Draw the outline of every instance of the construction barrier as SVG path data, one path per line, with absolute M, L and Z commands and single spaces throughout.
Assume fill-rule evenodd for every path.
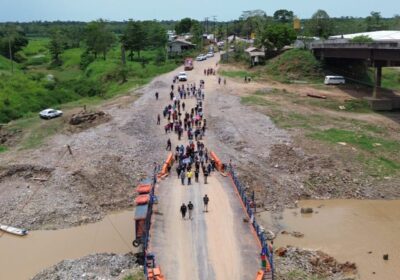
M 271 274 L 273 279 L 274 272 L 273 261 L 273 250 L 272 245 L 268 244 L 268 243 L 263 230 L 257 222 L 255 216 L 254 217 L 255 212 L 252 208 L 255 206 L 254 199 L 249 199 L 246 194 L 245 189 L 242 185 L 237 176 L 237 175 L 230 163 L 227 167 L 228 176 L 230 176 L 239 196 L 241 200 L 242 205 L 246 213 L 258 239 L 261 249 L 260 258 L 261 256 L 261 268 L 263 272 L 263 276 L 266 273 Z M 215 161 L 217 169 L 221 172 L 225 172 L 224 167 L 227 166 L 223 164 L 216 154 L 212 151 L 210 154 L 211 158 Z
M 224 170 L 223 166 L 224 166 L 223 164 L 216 154 L 212 151 L 210 153 L 210 157 L 214 160 L 216 169 L 221 172 L 225 171 Z
M 256 280 L 263 280 L 264 275 L 264 271 L 263 270 L 259 270 L 261 271 L 258 271 L 256 278 Z
M 163 165 L 160 172 L 157 177 L 159 178 L 163 177 L 168 174 L 168 171 L 171 166 L 172 166 L 174 159 L 173 155 L 174 154 L 170 153 L 167 158 L 167 159 Z
M 154 203 L 157 203 L 157 198 L 155 195 L 155 189 L 158 176 L 166 176 L 173 163 L 174 158 L 172 153 L 170 153 L 161 170 L 156 167 L 152 177 L 142 180 L 135 190 L 139 193 L 145 193 L 140 195 L 134 200 L 137 205 L 135 215 L 135 227 L 136 235 L 134 241 L 131 243 L 136 247 L 142 245 L 144 261 L 143 269 L 147 280 L 165 280 L 165 277 L 162 275 L 160 267 L 156 266 L 155 255 L 148 251 L 153 210 Z

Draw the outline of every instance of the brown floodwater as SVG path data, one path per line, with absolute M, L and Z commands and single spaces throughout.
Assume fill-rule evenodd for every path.
M 19 237 L 8 234 L 3 234 L 0 238 L 0 279 L 26 280 L 29 279 L 42 270 L 59 262 L 66 259 L 74 259 L 95 253 L 126 253 L 132 251 L 133 248 L 131 244 L 134 232 L 133 211 L 124 211 L 122 212 L 109 215 L 100 222 L 72 228 L 52 231 L 33 231 L 24 237 Z
M 275 247 L 289 245 L 311 249 L 317 249 L 327 253 L 341 262 L 349 261 L 357 264 L 360 279 L 400 280 L 400 201 L 344 200 L 321 200 L 319 201 L 301 201 L 298 207 L 314 207 L 314 214 L 300 214 L 300 208 L 287 210 L 283 213 L 283 220 L 278 221 L 285 231 L 299 231 L 305 235 L 301 239 L 285 234 L 279 234 L 275 241 Z M 261 219 L 270 224 L 271 220 L 268 213 L 260 213 Z M 389 254 L 389 261 L 383 260 L 383 254 Z

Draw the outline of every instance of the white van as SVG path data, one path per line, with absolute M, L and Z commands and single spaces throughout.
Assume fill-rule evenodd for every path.
M 345 78 L 342 76 L 326 76 L 324 82 L 325 85 L 330 85 L 341 84 L 345 84 Z

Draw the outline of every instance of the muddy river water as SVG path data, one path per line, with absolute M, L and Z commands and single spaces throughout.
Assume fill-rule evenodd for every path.
M 349 261 L 357 264 L 360 279 L 400 280 L 400 201 L 342 200 L 325 200 L 321 201 L 301 201 L 298 208 L 284 211 L 283 219 L 278 222 L 287 232 L 296 231 L 303 233 L 305 237 L 297 238 L 287 234 L 279 234 L 275 241 L 275 247 L 289 245 L 311 249 L 319 249 L 331 255 L 341 262 Z M 315 210 L 313 214 L 300 214 L 300 207 L 311 207 Z M 270 222 L 268 211 L 260 214 L 261 221 Z M 389 261 L 383 260 L 383 254 L 389 254 Z
M 24 280 L 29 279 L 42 270 L 65 259 L 72 259 L 79 258 L 94 253 L 127 253 L 133 249 L 131 243 L 134 232 L 133 215 L 133 211 L 124 211 L 119 213 L 109 215 L 104 219 L 97 223 L 67 229 L 52 231 L 36 231 L 30 232 L 26 237 L 18 237 L 8 234 L 3 234 L 0 238 L 0 279 Z

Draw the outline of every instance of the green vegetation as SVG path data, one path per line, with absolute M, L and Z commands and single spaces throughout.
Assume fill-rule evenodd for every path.
M 351 39 L 351 42 L 354 43 L 372 43 L 373 41 L 373 39 L 366 35 L 359 35 L 361 36 L 357 36 Z
M 384 88 L 396 90 L 400 90 L 400 68 L 383 68 L 382 71 L 382 87 Z
M 268 91 L 259 91 L 241 98 L 241 103 L 246 105 L 255 106 L 260 106 L 259 109 L 270 117 L 279 127 L 298 132 L 305 137 L 313 141 L 324 142 L 332 145 L 336 145 L 340 142 L 346 143 L 346 147 L 351 147 L 356 156 L 354 158 L 355 164 L 362 164 L 369 175 L 382 177 L 400 173 L 400 159 L 397 152 L 400 150 L 400 143 L 385 126 L 380 126 L 364 121 L 353 119 L 351 115 L 347 117 L 347 112 L 367 114 L 372 114 L 367 104 L 362 101 L 354 100 L 343 103 L 333 99 L 316 99 L 305 97 L 285 91 L 275 89 Z M 345 106 L 346 110 L 339 110 L 339 105 Z M 337 111 L 330 115 L 329 111 Z
M 145 277 L 143 273 L 142 272 L 138 272 L 134 274 L 126 277 L 122 280 L 145 280 Z
M 19 57 L 25 58 L 21 63 L 14 62 L 14 70 L 11 74 L 11 64 L 8 59 L 0 55 L 0 123 L 6 123 L 12 120 L 26 116 L 32 113 L 36 113 L 47 107 L 53 107 L 60 108 L 61 104 L 81 99 L 89 103 L 92 98 L 98 100 L 115 96 L 127 91 L 131 88 L 140 86 L 148 82 L 155 76 L 175 69 L 177 65 L 175 60 L 162 61 L 156 59 L 159 54 L 158 48 L 150 48 L 142 51 L 140 60 L 127 61 L 124 67 L 121 62 L 121 48 L 119 43 L 113 44 L 111 48 L 96 49 L 96 52 L 101 52 L 103 57 L 96 59 L 94 54 L 90 59 L 86 59 L 84 53 L 89 55 L 85 46 L 65 49 L 67 45 L 61 42 L 54 42 L 63 39 L 60 33 L 56 32 L 53 38 L 37 38 L 30 40 L 28 45 L 19 52 Z M 103 60 L 107 52 L 107 61 Z M 82 62 L 85 58 L 85 64 L 82 68 Z
M 320 62 L 314 57 L 312 53 L 306 50 L 296 49 L 292 49 L 269 61 L 266 66 L 266 72 L 271 75 L 278 80 L 284 82 L 290 82 L 291 80 L 314 81 L 318 79 L 318 81 L 322 81 L 321 77 L 322 75 L 322 66 Z
M 7 147 L 0 145 L 0 153 L 7 151 Z
M 259 76 L 259 74 L 258 73 L 242 70 L 230 71 L 224 70 L 219 71 L 219 73 L 223 76 L 229 77 L 232 78 L 240 78 L 249 77 L 253 79 L 253 80 Z

